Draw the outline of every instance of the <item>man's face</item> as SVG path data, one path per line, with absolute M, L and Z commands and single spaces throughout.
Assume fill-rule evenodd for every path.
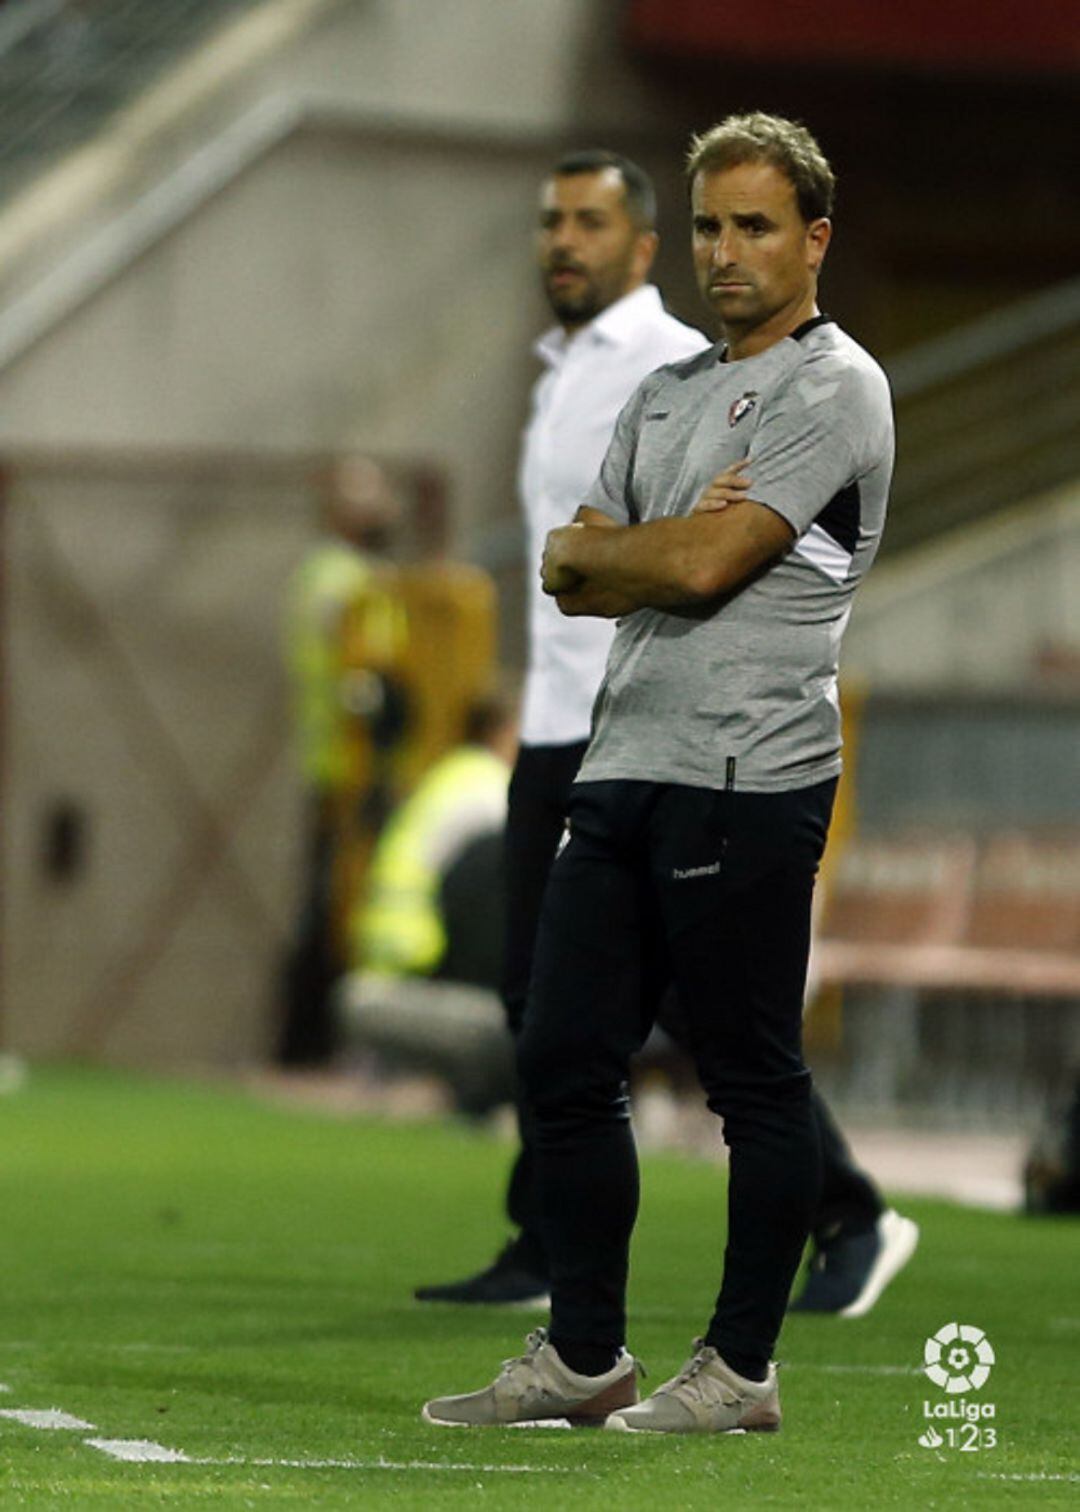
M 692 184 L 693 255 L 699 291 L 731 339 L 784 333 L 789 319 L 795 324 L 806 318 L 816 296 L 817 274 L 824 257 L 831 229 L 825 218 L 807 224 L 800 213 L 793 184 L 782 171 L 763 161 L 698 172 Z
M 546 181 L 542 189 L 537 247 L 545 291 L 557 319 L 569 331 L 586 324 L 607 307 L 643 283 L 655 254 L 656 233 L 639 229 L 627 213 L 623 180 L 615 168 L 604 168 L 595 172 L 555 176 Z

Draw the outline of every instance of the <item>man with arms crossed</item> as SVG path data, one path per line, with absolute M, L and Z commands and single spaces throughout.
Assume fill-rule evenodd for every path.
M 800 1039 L 813 888 L 841 765 L 836 660 L 854 589 L 869 566 L 881 535 L 894 448 L 888 384 L 875 362 L 817 309 L 817 278 L 830 240 L 833 173 L 806 129 L 761 113 L 729 119 L 693 143 L 689 165 L 695 268 L 701 294 L 720 319 L 722 343 L 646 378 L 621 415 L 601 473 L 574 522 L 548 535 L 542 582 L 565 614 L 620 619 L 570 809 L 570 837 L 555 864 L 543 907 L 518 1069 L 532 1125 L 539 1208 L 551 1271 L 552 1320 L 485 1390 L 427 1402 L 423 1415 L 436 1424 L 482 1425 L 558 1417 L 634 1432 L 775 1430 L 781 1416 L 772 1352 L 821 1190 L 821 1155 Z M 637 1406 L 636 1364 L 625 1348 L 625 1287 L 639 1182 L 626 1093 L 627 1064 L 650 1030 L 657 980 L 674 980 L 697 1069 L 730 1149 L 728 1248 L 714 1314 L 683 1370 Z
M 619 413 L 643 377 L 656 368 L 707 348 L 704 336 L 665 313 L 657 289 L 646 282 L 656 250 L 654 189 L 639 166 L 609 151 L 575 152 L 557 163 L 542 186 L 538 254 L 546 294 L 559 324 L 537 344 L 546 369 L 536 385 L 519 467 L 519 489 L 528 530 L 527 561 L 539 564 L 547 532 L 569 521 L 599 471 Z M 509 1027 L 515 1039 L 521 1031 L 542 895 L 563 828 L 571 789 L 587 745 L 593 700 L 601 681 L 614 627 L 609 619 L 562 616 L 536 575 L 530 577 L 529 654 L 520 750 L 511 785 L 506 847 L 507 921 L 503 992 Z M 866 1311 L 913 1250 L 918 1230 L 888 1209 L 872 1181 L 858 1167 L 822 1100 L 815 1093 L 813 1107 L 823 1151 L 825 1180 L 813 1227 L 815 1254 L 799 1308 L 855 1314 Z M 521 1109 L 522 1145 L 510 1178 L 505 1206 L 517 1232 L 489 1267 L 463 1280 L 419 1287 L 417 1300 L 466 1304 L 547 1305 L 549 1268 L 536 1201 L 529 1121 Z

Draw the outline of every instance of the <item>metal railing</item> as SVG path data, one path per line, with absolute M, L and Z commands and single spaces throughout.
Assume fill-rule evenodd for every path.
M 0 14 L 0 204 L 53 162 L 94 135 L 106 119 L 167 70 L 178 57 L 232 17 L 261 4 L 263 0 L 155 0 L 150 6 L 141 0 L 17 0 Z
M 897 407 L 898 457 L 883 553 L 893 554 L 1068 482 L 1080 474 L 1080 278 L 1052 287 L 900 355 L 888 365 Z

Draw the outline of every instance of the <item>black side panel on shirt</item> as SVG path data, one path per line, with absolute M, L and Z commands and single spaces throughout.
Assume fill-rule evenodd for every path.
M 838 491 L 814 520 L 835 542 L 848 552 L 854 554 L 858 542 L 861 503 L 858 482 L 854 481 Z
M 640 509 L 633 493 L 633 480 L 637 449 L 637 440 L 635 436 L 629 459 L 626 475 L 628 481 L 624 496 L 624 500 L 628 515 L 628 523 L 632 525 L 640 523 L 641 519 Z

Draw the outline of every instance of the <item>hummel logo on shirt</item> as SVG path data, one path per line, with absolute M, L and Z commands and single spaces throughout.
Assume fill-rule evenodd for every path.
M 686 880 L 709 876 L 719 875 L 721 871 L 721 861 L 717 861 L 697 867 L 688 868 L 672 867 L 672 880 Z

